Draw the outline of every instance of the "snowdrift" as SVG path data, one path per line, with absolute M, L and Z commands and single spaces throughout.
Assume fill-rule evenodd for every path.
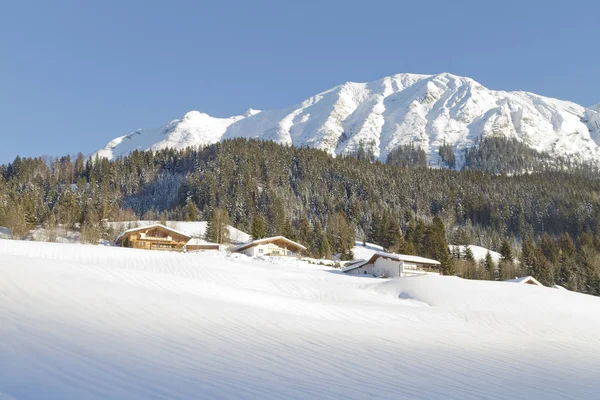
M 345 275 L 333 269 L 296 260 L 274 259 L 263 261 L 226 253 L 182 254 L 93 246 L 11 241 L 0 242 L 0 398 L 86 399 L 311 398 L 363 399 L 368 398 L 439 399 L 596 398 L 600 388 L 597 372 L 600 368 L 600 298 L 548 288 L 432 276 L 385 280 Z

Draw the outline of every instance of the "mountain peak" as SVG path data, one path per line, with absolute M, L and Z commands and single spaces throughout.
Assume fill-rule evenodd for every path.
M 474 146 L 478 137 L 499 136 L 514 138 L 537 150 L 596 162 L 600 160 L 600 104 L 588 109 L 571 102 L 557 100 L 525 92 L 507 92 L 490 90 L 470 78 L 445 72 L 433 75 L 402 73 L 370 82 L 348 82 L 313 96 L 298 104 L 287 108 L 264 111 L 249 109 L 242 115 L 218 119 L 198 111 L 190 111 L 181 119 L 157 129 L 145 129 L 113 140 L 96 154 L 103 157 L 114 158 L 138 149 L 184 148 L 190 146 L 201 146 L 236 137 L 259 138 L 289 145 L 316 147 L 335 155 L 352 153 L 360 147 L 367 148 L 379 159 L 385 160 L 389 152 L 402 145 L 414 145 L 426 151 L 430 163 L 439 164 L 438 148 L 442 143 L 451 144 L 457 151 L 459 168 L 464 162 L 464 149 Z
M 250 117 L 260 113 L 263 110 L 257 110 L 250 108 L 242 115 L 245 117 Z

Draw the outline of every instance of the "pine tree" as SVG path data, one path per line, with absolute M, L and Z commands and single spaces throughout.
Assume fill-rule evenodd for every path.
M 264 238 L 266 237 L 266 232 L 265 223 L 263 217 L 259 215 L 255 215 L 252 221 L 251 232 L 251 236 L 253 240 Z
M 197 221 L 200 213 L 200 211 L 196 205 L 191 199 L 187 199 L 186 204 L 184 211 L 185 215 L 185 220 L 188 221 Z
M 474 255 L 469 245 L 465 246 L 465 255 L 464 257 L 467 261 L 475 263 L 475 260 Z
M 514 258 L 513 253 L 512 247 L 506 239 L 503 239 L 500 249 L 500 253 L 503 259 L 504 260 L 510 263 L 512 263 Z
M 319 242 L 319 257 L 321 258 L 330 259 L 332 256 L 331 246 L 330 245 L 326 234 L 322 234 L 321 240 Z
M 431 225 L 427 229 L 424 236 L 424 245 L 425 255 L 440 262 L 442 271 L 446 275 L 452 275 L 455 273 L 453 260 L 450 254 L 443 222 L 437 215 L 433 220 Z
M 306 247 L 310 249 L 312 242 L 311 227 L 307 217 L 304 214 L 299 220 L 297 226 L 297 231 L 298 241 Z
M 224 209 L 214 209 L 211 217 L 207 224 L 206 231 L 205 235 L 207 240 L 215 243 L 223 244 L 229 242 L 229 231 L 228 227 L 229 223 L 229 217 L 227 211 Z
M 527 275 L 534 275 L 534 267 L 536 255 L 535 254 L 535 248 L 530 238 L 527 236 L 523 242 L 521 254 L 521 262 L 522 268 Z
M 491 255 L 490 251 L 487 251 L 484 261 L 484 268 L 486 272 L 487 275 L 487 279 L 492 280 L 494 279 L 495 273 L 495 264 Z
M 537 249 L 536 254 L 534 266 L 534 277 L 540 281 L 543 285 L 551 287 L 555 284 L 551 262 L 545 256 L 544 251 L 541 247 Z

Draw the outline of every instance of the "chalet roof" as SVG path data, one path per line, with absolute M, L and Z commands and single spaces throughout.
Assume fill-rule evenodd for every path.
M 442 264 L 438 261 L 418 256 L 410 255 L 398 254 L 382 252 L 375 252 L 368 261 L 368 263 L 374 263 L 376 259 L 381 257 L 397 261 L 412 262 L 420 264 L 433 265 L 438 265 Z
M 117 242 L 122 238 L 128 234 L 134 232 L 142 230 L 146 230 L 158 227 L 162 228 L 166 230 L 180 235 L 188 238 L 190 239 L 193 237 L 188 234 L 182 232 L 157 223 L 158 224 L 153 224 L 129 229 L 120 234 L 116 241 Z
M 242 251 L 248 248 L 256 246 L 260 244 L 271 243 L 271 242 L 282 241 L 289 245 L 293 246 L 302 250 L 306 250 L 306 247 L 298 243 L 286 238 L 283 236 L 276 236 L 272 237 L 254 240 L 233 248 L 231 252 L 237 252 Z
M 368 262 L 367 260 L 361 259 L 363 260 L 358 260 L 355 262 L 354 262 L 342 269 L 342 272 L 348 272 L 361 267 L 367 264 Z
M 531 276 L 525 276 L 523 277 L 507 280 L 504 281 L 506 282 L 523 284 L 527 284 L 527 282 L 532 282 L 537 285 L 540 286 L 544 286 L 537 280 Z
M 186 246 L 191 245 L 203 245 L 220 246 L 220 244 L 211 242 L 209 242 L 200 238 L 191 238 L 186 244 Z

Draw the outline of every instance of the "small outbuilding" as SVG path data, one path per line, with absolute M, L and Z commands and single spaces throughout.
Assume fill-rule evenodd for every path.
M 438 261 L 417 256 L 377 252 L 371 256 L 370 260 L 363 260 L 350 265 L 343 269 L 343 272 L 356 275 L 371 275 L 377 277 L 403 277 L 430 274 L 440 275 L 439 267 L 442 264 Z
M 531 276 L 526 276 L 524 277 L 523 277 L 507 280 L 505 282 L 534 285 L 540 286 L 544 286 L 537 280 Z
M 155 250 L 178 251 L 184 251 L 185 245 L 193 238 L 187 234 L 168 227 L 161 224 L 153 224 L 145 226 L 130 229 L 122 233 L 116 240 L 116 244 L 125 247 L 140 249 Z
M 275 236 L 277 237 L 272 237 L 254 240 L 233 248 L 231 252 L 240 252 L 252 257 L 259 256 L 296 256 L 300 252 L 306 250 L 306 247 L 282 236 Z
M 208 242 L 199 238 L 192 238 L 186 243 L 185 247 L 185 251 L 189 251 L 212 250 L 220 250 L 220 244 L 216 243 Z

